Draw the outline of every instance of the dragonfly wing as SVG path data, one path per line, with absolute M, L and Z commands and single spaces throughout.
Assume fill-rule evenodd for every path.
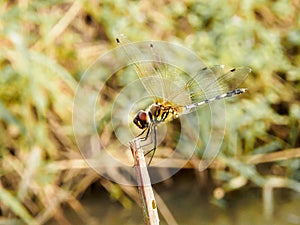
M 181 106 L 191 103 L 189 93 L 185 91 L 180 93 L 180 95 L 177 95 L 179 89 L 185 85 L 187 80 L 191 77 L 181 69 L 174 66 L 169 63 L 169 58 L 175 57 L 179 57 L 181 55 L 173 52 L 166 48 L 159 43 L 152 43 L 151 46 L 151 50 L 153 57 L 155 61 L 154 65 L 158 75 L 161 80 L 161 87 L 163 88 L 164 96 L 164 100 L 174 103 Z
M 180 95 L 174 95 L 174 93 L 177 93 L 179 89 L 185 85 L 187 79 L 182 76 L 183 72 L 179 69 L 166 63 L 168 57 L 172 57 L 174 53 L 167 53 L 171 51 L 164 45 L 160 43 L 156 42 L 152 42 L 130 43 L 124 35 L 120 35 L 117 39 L 117 41 L 125 54 L 129 62 L 127 63 L 134 65 L 136 71 L 143 85 L 149 94 L 153 97 L 155 102 L 168 101 L 175 103 L 179 105 L 185 105 L 191 103 L 189 93 L 185 92 L 180 93 Z M 164 55 L 166 54 L 172 54 L 170 55 Z
M 128 61 L 128 63 L 134 66 L 135 70 L 147 92 L 153 97 L 155 102 L 161 101 L 164 97 L 164 93 L 163 84 L 161 81 L 161 76 L 159 73 L 159 71 L 153 64 L 154 59 L 150 50 L 150 46 L 144 47 L 146 46 L 140 46 L 139 43 L 131 43 L 126 37 L 126 36 L 121 34 L 116 38 L 117 42 L 122 49 Z
M 198 72 L 192 78 L 179 69 L 164 62 L 174 55 L 169 55 L 168 49 L 164 49 L 164 46 L 154 42 L 130 43 L 124 35 L 120 35 L 117 40 L 126 56 L 129 64 L 133 64 L 138 75 L 145 88 L 154 99 L 154 102 L 169 101 L 178 105 L 183 106 L 203 101 L 234 90 L 244 81 L 251 70 L 249 67 L 241 67 L 230 70 L 224 74 L 224 66 L 214 66 L 210 68 L 205 67 Z
M 232 91 L 236 89 L 244 82 L 251 70 L 249 67 L 241 67 L 232 69 L 225 73 L 224 72 L 224 67 L 219 65 L 218 66 L 214 66 L 210 68 L 205 68 L 200 71 L 190 80 L 185 84 L 185 89 L 189 91 L 192 102 L 199 102 L 203 101 L 207 99 L 213 98 L 219 95 Z

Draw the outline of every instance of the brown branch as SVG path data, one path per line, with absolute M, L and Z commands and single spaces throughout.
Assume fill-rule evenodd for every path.
M 140 198 L 142 205 L 145 224 L 150 225 L 159 225 L 159 220 L 156 201 L 154 197 L 154 193 L 153 192 L 149 175 L 147 168 L 146 162 L 144 157 L 144 153 L 140 146 L 140 142 L 139 139 L 134 139 L 134 140 L 130 142 L 130 146 L 135 162 L 136 175 L 137 179 L 138 186 Z

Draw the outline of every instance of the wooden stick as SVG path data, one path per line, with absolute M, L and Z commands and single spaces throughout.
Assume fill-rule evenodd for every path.
M 137 181 L 139 192 L 140 198 L 142 205 L 145 224 L 150 225 L 159 225 L 159 220 L 156 201 L 154 197 L 154 193 L 153 192 L 149 175 L 144 155 L 144 153 L 140 146 L 140 140 L 138 139 L 134 139 L 134 140 L 130 142 L 130 146 L 135 162 L 135 167 L 137 175 Z

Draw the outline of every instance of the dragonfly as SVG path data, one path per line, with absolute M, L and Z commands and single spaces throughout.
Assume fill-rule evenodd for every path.
M 248 88 L 239 88 L 239 85 L 243 83 L 251 71 L 248 66 L 233 68 L 226 72 L 223 71 L 224 65 L 218 65 L 210 67 L 205 66 L 187 79 L 180 86 L 170 87 L 170 81 L 181 75 L 177 72 L 168 72 L 167 67 L 162 57 L 160 57 L 160 49 L 156 48 L 155 44 L 150 42 L 148 47 L 153 57 L 152 62 L 140 62 L 143 57 L 142 52 L 123 35 L 119 35 L 116 39 L 117 44 L 124 49 L 123 51 L 133 65 L 137 74 L 146 90 L 153 97 L 153 102 L 148 108 L 138 111 L 134 117 L 133 122 L 142 132 L 136 137 L 145 143 L 150 137 L 150 142 L 144 145 L 153 144 L 153 148 L 144 154 L 146 156 L 152 152 L 148 165 L 148 167 L 151 163 L 157 148 L 157 129 L 158 125 L 177 119 L 181 116 L 197 110 L 202 106 L 213 102 L 219 100 L 239 95 L 247 92 Z

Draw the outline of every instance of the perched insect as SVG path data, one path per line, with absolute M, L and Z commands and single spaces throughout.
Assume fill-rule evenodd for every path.
M 153 103 L 145 110 L 140 110 L 133 119 L 134 124 L 139 128 L 143 130 L 137 137 L 144 141 L 148 140 L 151 135 L 151 144 L 153 141 L 153 148 L 144 155 L 148 155 L 152 151 L 152 155 L 148 164 L 150 165 L 157 147 L 157 127 L 159 124 L 169 122 L 180 117 L 181 115 L 186 114 L 198 109 L 202 105 L 208 104 L 214 101 L 238 95 L 247 91 L 247 88 L 237 88 L 246 78 L 251 71 L 250 67 L 241 67 L 232 69 L 223 74 L 223 66 L 204 67 L 199 71 L 193 77 L 186 80 L 182 86 L 177 88 L 171 87 L 169 82 L 176 76 L 181 76 L 177 73 L 168 73 L 165 68 L 166 66 L 160 57 L 158 53 L 160 49 L 156 49 L 156 46 L 152 43 L 149 44 L 149 48 L 153 55 L 153 62 L 148 63 L 138 62 L 141 57 L 142 52 L 129 42 L 123 34 L 115 39 L 123 48 L 126 55 L 134 65 L 135 69 L 145 88 L 153 98 Z

